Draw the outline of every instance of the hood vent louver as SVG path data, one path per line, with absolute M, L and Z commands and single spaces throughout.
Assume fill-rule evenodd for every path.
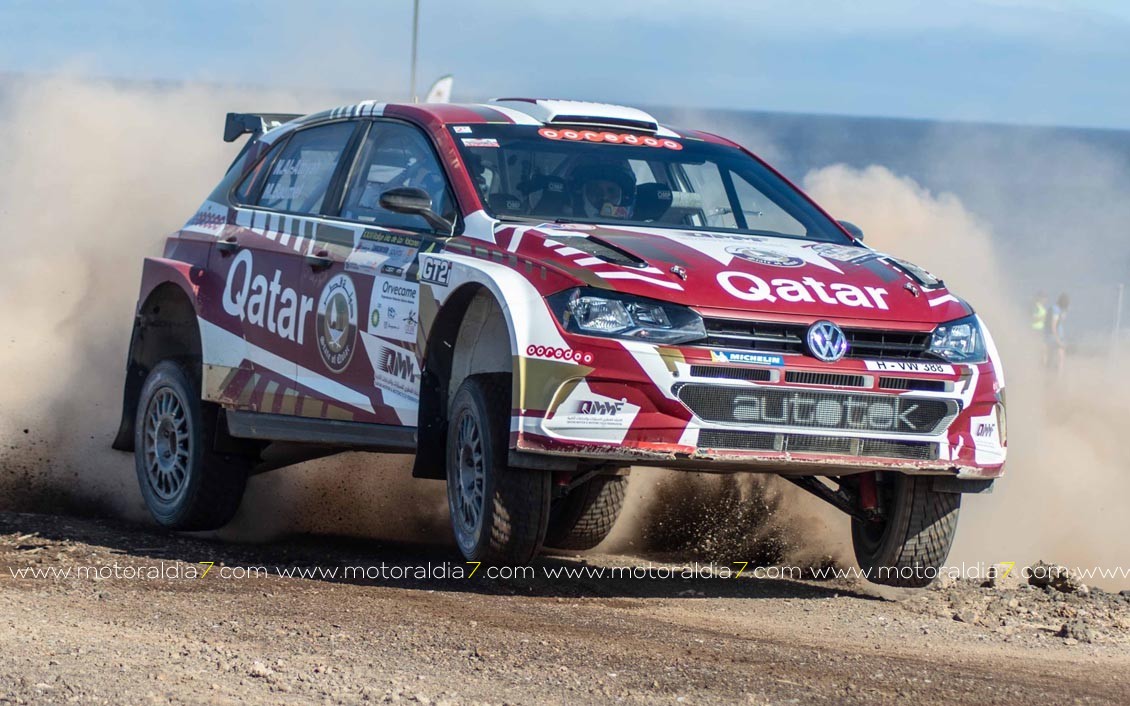
M 628 267 L 648 267 L 647 262 L 635 256 L 630 253 L 594 237 L 574 236 L 564 236 L 558 233 L 553 236 L 554 240 L 570 247 L 584 252 L 612 264 Z

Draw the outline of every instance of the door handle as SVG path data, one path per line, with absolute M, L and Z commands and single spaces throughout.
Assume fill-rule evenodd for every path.
M 305 262 L 315 271 L 320 271 L 328 268 L 334 263 L 328 251 L 324 249 L 322 249 L 305 256 Z
M 235 252 L 239 249 L 238 239 L 236 235 L 231 235 L 226 238 L 217 242 L 216 247 L 222 257 L 226 257 Z

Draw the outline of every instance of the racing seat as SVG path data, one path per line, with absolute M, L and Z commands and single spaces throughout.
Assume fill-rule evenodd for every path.
M 488 205 L 493 213 L 505 212 L 511 214 L 521 215 L 523 211 L 523 200 L 514 195 L 505 193 L 498 193 L 488 196 Z
M 636 191 L 634 220 L 641 221 L 656 221 L 661 219 L 671 206 L 673 198 L 671 189 L 666 185 L 652 182 L 638 185 Z
M 530 210 L 530 214 L 557 218 L 567 214 L 568 197 L 566 183 L 562 177 L 542 175 L 520 185 L 518 189 L 526 191 L 528 195 L 539 194 L 537 202 Z

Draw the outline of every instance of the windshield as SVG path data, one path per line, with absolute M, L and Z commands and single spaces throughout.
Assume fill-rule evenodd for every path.
M 841 243 L 850 242 L 838 227 L 786 182 L 757 161 L 738 149 L 684 137 L 670 138 L 612 130 L 591 130 L 491 124 L 449 126 L 485 208 L 496 218 L 629 224 L 682 229 L 703 229 L 790 237 Z

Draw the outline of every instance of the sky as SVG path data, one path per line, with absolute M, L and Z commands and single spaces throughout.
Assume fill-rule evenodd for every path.
M 1130 0 L 855 0 L 652 0 L 541 2 L 530 0 L 420 0 L 419 92 L 442 73 L 456 75 L 455 101 L 504 96 L 560 97 L 634 104 L 1117 128 L 1130 129 Z M 364 98 L 400 100 L 408 96 L 412 0 L 261 1 L 255 0 L 0 0 L 0 73 L 71 72 L 109 78 L 209 82 L 343 89 Z

